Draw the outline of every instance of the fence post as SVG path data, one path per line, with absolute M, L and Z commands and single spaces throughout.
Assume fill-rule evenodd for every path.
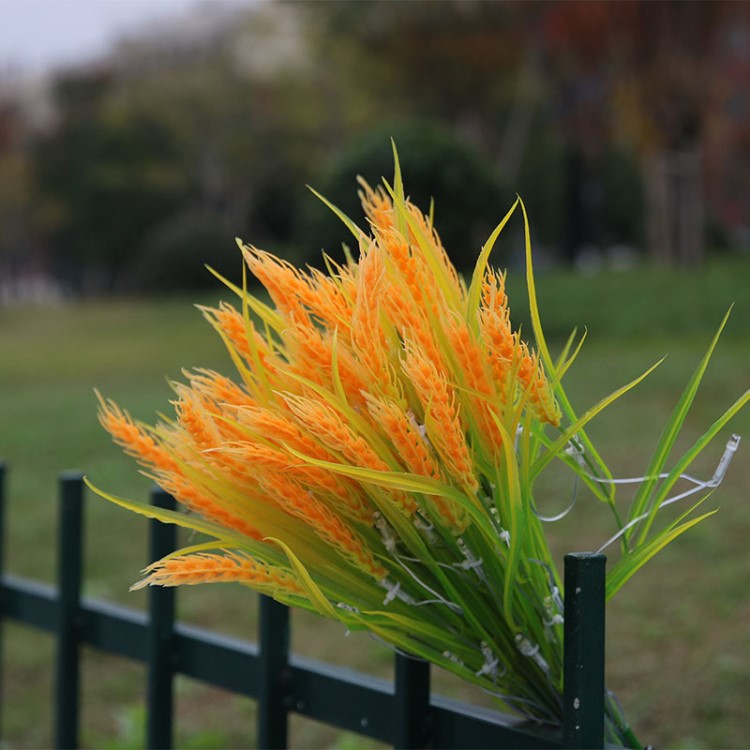
M 602 750 L 604 743 L 604 705 L 605 691 L 604 676 L 605 654 L 605 582 L 606 556 L 600 554 L 583 553 L 565 555 L 564 647 L 563 726 L 563 747 L 581 750 Z
M 289 707 L 288 702 L 290 694 L 290 673 L 288 661 L 289 651 L 289 608 L 266 596 L 259 596 L 259 697 L 257 710 L 258 724 L 258 747 L 267 750 L 279 750 L 287 747 L 287 715 Z
M 394 746 L 396 750 L 408 750 L 412 748 L 423 748 L 428 746 L 429 732 L 430 666 L 428 662 L 396 653 L 395 661 L 395 696 L 394 719 Z
M 166 750 L 173 746 L 173 702 L 175 595 L 175 588 L 151 585 L 148 592 L 148 607 L 149 615 L 146 650 L 147 672 L 147 708 L 146 747 L 152 750 Z M 156 561 L 175 550 L 177 539 L 175 526 L 152 519 L 150 523 L 149 561 Z M 151 504 L 157 508 L 175 510 L 175 502 L 172 496 L 157 486 L 151 493 Z
M 0 582 L 4 574 L 5 566 L 4 546 L 5 540 L 5 492 L 7 472 L 7 468 L 5 463 L 0 460 Z M 4 662 L 3 658 L 4 648 L 3 630 L 4 620 L 3 616 L 6 604 L 5 605 L 4 596 L 0 599 L 0 678 L 4 673 Z M 0 738 L 3 738 L 2 707 L 3 709 L 2 679 L 0 679 Z
M 82 522 L 83 484 L 81 473 L 72 471 L 63 473 L 60 482 L 60 520 L 58 534 L 58 598 L 57 647 L 55 677 L 55 700 L 54 745 L 59 749 L 78 747 L 80 714 L 79 705 L 79 683 L 81 632 L 80 603 L 83 551 L 83 526 Z

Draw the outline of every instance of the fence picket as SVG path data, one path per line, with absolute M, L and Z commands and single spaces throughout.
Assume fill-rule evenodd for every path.
M 173 746 L 173 721 L 175 653 L 175 588 L 154 586 L 149 588 L 148 606 L 149 620 L 146 647 L 147 675 L 147 700 L 146 745 L 151 750 L 167 750 Z M 158 560 L 176 549 L 176 527 L 154 519 L 150 521 L 149 561 Z M 151 504 L 162 509 L 174 510 L 176 506 L 174 499 L 158 487 L 151 492 Z
M 5 502 L 5 498 L 7 474 L 7 468 L 5 463 L 0 460 L 0 580 L 2 580 L 5 570 L 5 533 L 6 529 L 5 522 L 6 515 Z M 0 597 L 0 677 L 5 673 L 3 669 L 4 663 L 3 657 L 4 649 L 4 623 L 6 608 L 6 598 L 3 593 Z M 0 678 L 0 739 L 3 737 L 3 707 L 4 703 L 3 699 L 2 686 L 3 682 Z
M 58 534 L 58 590 L 56 667 L 55 672 L 54 742 L 57 749 L 77 748 L 79 744 L 79 721 L 81 621 L 80 606 L 83 554 L 83 483 L 81 472 L 67 472 L 61 477 L 60 490 L 60 520 Z
M 604 741 L 604 699 L 605 693 L 604 674 L 605 652 L 605 577 L 606 557 L 601 554 L 570 554 L 565 556 L 565 584 L 564 639 L 565 643 L 564 660 L 564 714 L 563 737 L 564 746 L 584 750 L 602 750 Z
M 395 655 L 395 701 L 394 744 L 395 750 L 407 750 L 411 748 L 423 748 L 429 746 L 430 663 L 399 654 Z
M 257 729 L 258 747 L 270 750 L 279 750 L 287 747 L 288 739 L 288 716 L 290 692 L 289 641 L 289 608 L 266 596 L 261 596 L 259 602 L 259 690 L 257 714 L 258 730 Z

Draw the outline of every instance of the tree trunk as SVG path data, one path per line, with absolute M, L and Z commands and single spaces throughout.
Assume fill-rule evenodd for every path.
M 659 264 L 671 267 L 695 267 L 704 261 L 704 215 L 701 185 L 699 152 L 697 148 L 661 152 L 651 159 L 646 165 L 647 215 L 647 237 L 651 255 Z

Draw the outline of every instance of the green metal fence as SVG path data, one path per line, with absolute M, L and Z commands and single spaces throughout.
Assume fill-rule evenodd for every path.
M 80 473 L 67 473 L 60 479 L 57 587 L 13 576 L 3 570 L 5 468 L 0 464 L 0 623 L 7 617 L 54 634 L 56 644 L 53 740 L 57 748 L 75 748 L 80 744 L 80 653 L 84 645 L 146 663 L 147 678 L 146 747 L 167 749 L 173 745 L 173 687 L 175 675 L 182 674 L 257 700 L 257 745 L 261 748 L 287 748 L 288 715 L 294 713 L 403 748 L 603 748 L 604 703 L 604 555 L 583 554 L 566 556 L 564 725 L 561 731 L 550 731 L 506 715 L 431 695 L 429 664 L 395 654 L 395 678 L 392 682 L 289 654 L 290 610 L 269 598 L 261 597 L 257 644 L 230 638 L 175 622 L 175 589 L 152 587 L 146 613 L 81 597 L 84 487 Z M 175 527 L 150 521 L 150 558 L 157 559 L 175 549 Z M 175 501 L 161 490 L 153 490 L 152 503 L 171 508 Z

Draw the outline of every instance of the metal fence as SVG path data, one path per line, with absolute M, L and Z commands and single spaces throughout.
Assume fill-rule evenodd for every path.
M 175 589 L 151 587 L 146 613 L 81 597 L 84 488 L 80 473 L 66 473 L 59 482 L 58 585 L 52 586 L 0 572 L 0 623 L 7 618 L 53 633 L 56 640 L 53 741 L 57 748 L 76 748 L 80 738 L 80 655 L 84 645 L 145 663 L 147 676 L 146 747 L 167 749 L 173 745 L 173 679 L 178 673 L 257 700 L 257 746 L 261 748 L 287 748 L 288 716 L 297 714 L 403 748 L 603 748 L 604 703 L 604 555 L 566 555 L 564 726 L 554 732 L 506 715 L 431 695 L 429 664 L 395 654 L 395 677 L 392 682 L 297 656 L 289 652 L 290 610 L 269 598 L 261 597 L 257 643 L 246 642 L 175 622 Z M 153 560 L 175 550 L 176 528 L 150 520 L 150 555 Z M 5 469 L 0 464 L 0 567 L 5 536 Z M 174 500 L 158 489 L 152 492 L 152 503 L 173 508 Z

